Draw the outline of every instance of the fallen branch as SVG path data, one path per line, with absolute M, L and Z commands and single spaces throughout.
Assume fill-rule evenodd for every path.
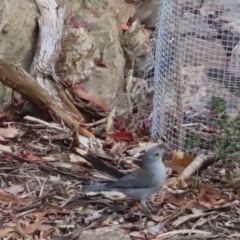
M 58 103 L 53 100 L 51 96 L 47 92 L 47 91 L 40 87 L 40 86 L 27 72 L 22 69 L 14 70 L 10 64 L 1 59 L 0 60 L 0 82 L 16 91 L 21 94 L 27 99 L 41 110 L 43 111 L 47 111 L 55 118 L 59 121 L 63 121 L 66 125 L 72 132 L 75 145 L 79 145 L 78 133 L 79 133 L 87 137 L 95 138 L 93 134 L 89 132 L 85 129 L 80 127 L 78 122 L 74 119 L 76 119 L 72 113 L 67 111 L 61 107 Z

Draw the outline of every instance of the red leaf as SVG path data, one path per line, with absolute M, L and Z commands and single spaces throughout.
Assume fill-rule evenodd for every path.
M 82 90 L 87 93 L 87 92 L 84 86 L 79 83 L 75 83 L 73 86 L 74 91 L 75 90 L 79 89 Z
M 74 84 L 74 86 L 73 86 L 75 94 L 80 98 L 88 101 L 96 105 L 97 106 L 101 107 L 104 111 L 108 111 L 108 106 L 106 102 L 102 99 L 96 96 L 91 94 L 91 93 L 86 92 L 86 91 L 82 86 L 81 84 Z
M 20 97 L 14 96 L 14 103 L 20 104 L 21 103 L 25 101 L 24 99 Z
M 106 64 L 103 63 L 103 57 L 101 53 L 100 58 L 94 58 L 94 63 L 99 67 L 103 68 L 107 68 Z
M 128 132 L 124 131 L 120 132 L 115 132 L 107 135 L 115 140 L 122 140 L 129 141 L 133 140 L 132 134 Z
M 121 29 L 124 31 L 128 30 L 129 27 L 128 26 L 126 23 L 122 23 L 121 25 Z
M 26 152 L 24 151 L 22 154 L 22 156 L 28 160 L 35 161 L 41 161 L 42 160 L 40 156 L 35 154 Z

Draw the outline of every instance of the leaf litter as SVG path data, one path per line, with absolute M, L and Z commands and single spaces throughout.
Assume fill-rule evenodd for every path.
M 24 123 L 12 123 L 3 131 L 8 138 L 8 146 L 11 151 L 1 148 L 1 170 L 0 175 L 1 183 L 0 200 L 1 222 L 0 235 L 1 239 L 47 239 L 51 236 L 56 239 L 81 239 L 80 235 L 76 235 L 87 229 L 97 229 L 103 227 L 116 227 L 124 229 L 132 239 L 177 239 L 183 236 L 199 237 L 199 239 L 206 239 L 216 237 L 225 239 L 230 236 L 234 239 L 239 239 L 239 216 L 240 212 L 239 195 L 239 185 L 236 180 L 239 176 L 240 165 L 232 159 L 224 163 L 219 160 L 212 161 L 205 166 L 203 164 L 213 156 L 202 153 L 197 156 L 192 156 L 185 152 L 173 151 L 167 153 L 164 160 L 168 174 L 162 190 L 150 196 L 148 200 L 149 204 L 153 210 L 151 215 L 145 215 L 140 204 L 132 199 L 127 198 L 124 194 L 116 192 L 92 192 L 85 194 L 81 193 L 82 186 L 91 183 L 101 183 L 113 180 L 137 168 L 139 164 L 138 159 L 143 152 L 159 143 L 150 140 L 114 138 L 109 142 L 109 136 L 97 143 L 87 138 L 80 138 L 82 145 L 78 148 L 71 149 L 71 139 L 65 130 L 39 123 L 28 125 L 26 119 Z M 100 124 L 108 124 L 105 128 L 109 134 L 119 131 L 114 126 L 114 112 L 112 112 L 109 119 Z M 65 137 L 59 139 L 54 137 L 60 135 Z M 19 132 L 23 133 L 19 139 Z

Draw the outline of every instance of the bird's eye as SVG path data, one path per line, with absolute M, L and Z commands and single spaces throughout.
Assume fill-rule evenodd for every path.
M 155 153 L 155 156 L 159 156 L 159 153 Z

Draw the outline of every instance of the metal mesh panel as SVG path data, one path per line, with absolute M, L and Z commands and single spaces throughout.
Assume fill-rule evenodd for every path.
M 240 35 L 240 2 L 235 0 L 196 1 L 180 1 L 162 0 L 153 49 L 155 53 L 154 78 L 146 66 L 145 77 L 150 86 L 154 81 L 154 96 L 152 118 L 152 136 L 165 142 L 175 148 L 194 151 L 200 148 L 229 152 L 240 150 L 240 123 L 239 119 L 240 103 L 240 47 L 239 43 Z

